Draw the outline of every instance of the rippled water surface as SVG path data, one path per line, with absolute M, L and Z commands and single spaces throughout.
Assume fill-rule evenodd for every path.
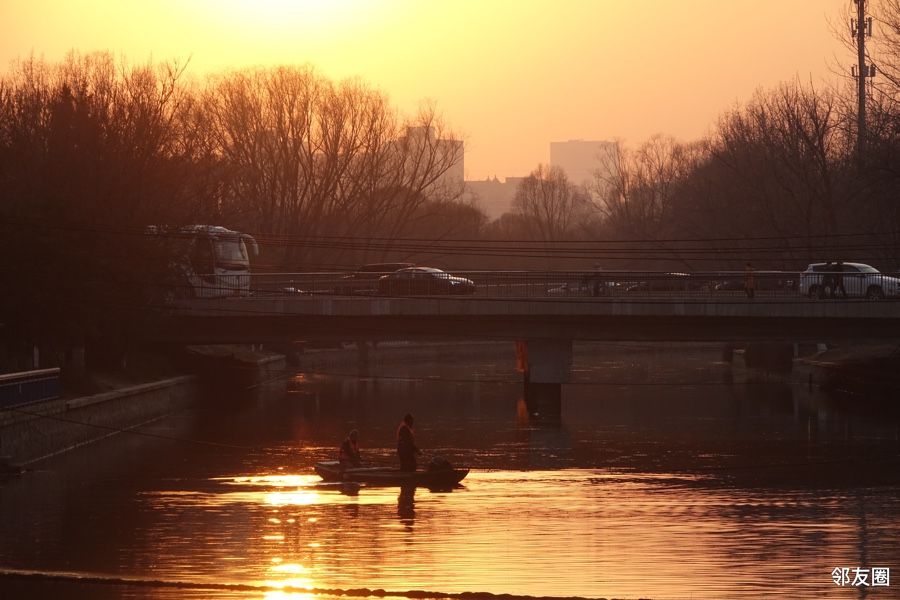
M 212 445 L 125 434 L 40 465 L 36 471 L 0 484 L 0 567 L 65 575 L 61 580 L 0 578 L 0 591 L 17 595 L 98 598 L 163 598 L 302 597 L 279 589 L 314 588 L 326 598 L 354 589 L 531 595 L 636 598 L 862 598 L 860 588 L 837 588 L 830 578 L 833 567 L 888 567 L 900 578 L 900 478 L 897 474 L 898 428 L 894 412 L 861 399 L 831 400 L 802 384 L 729 382 L 730 372 L 712 351 L 644 352 L 611 347 L 576 352 L 575 380 L 565 388 L 560 418 L 525 405 L 510 358 L 449 358 L 403 366 L 380 365 L 363 373 L 334 367 L 309 370 L 288 378 L 288 389 L 236 403 L 223 401 L 169 417 L 141 429 L 144 433 L 220 444 Z M 365 457 L 373 463 L 393 463 L 393 429 L 406 411 L 416 413 L 418 442 L 427 452 L 473 468 L 461 487 L 440 491 L 322 485 L 310 468 L 315 460 L 331 457 L 348 428 L 359 428 Z M 896 586 L 867 589 L 868 597 L 898 597 Z M 112 585 L 115 578 L 136 578 L 142 585 Z M 71 574 L 97 578 L 77 584 Z

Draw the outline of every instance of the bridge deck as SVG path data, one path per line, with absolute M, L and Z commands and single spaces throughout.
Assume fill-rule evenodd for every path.
M 442 296 L 438 297 L 365 297 L 297 294 L 293 296 L 184 300 L 165 310 L 150 337 L 171 341 L 215 343 L 313 339 L 385 339 L 444 338 L 509 339 L 650 340 L 690 341 L 705 340 L 761 340 L 818 341 L 837 339 L 900 339 L 900 302 L 858 299 L 814 301 L 799 297 L 715 298 L 678 298 L 647 295 L 637 298 L 499 298 Z

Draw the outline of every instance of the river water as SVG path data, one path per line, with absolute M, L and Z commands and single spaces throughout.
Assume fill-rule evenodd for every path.
M 428 590 L 437 596 L 469 592 L 518 595 L 635 598 L 897 598 L 900 573 L 900 419 L 892 406 L 853 396 L 828 397 L 794 373 L 797 383 L 735 380 L 714 349 L 672 347 L 661 350 L 606 345 L 576 348 L 573 383 L 564 387 L 561 417 L 535 413 L 524 403 L 512 353 L 372 366 L 366 371 L 336 367 L 285 374 L 281 388 L 244 401 L 221 398 L 139 429 L 145 435 L 123 434 L 40 464 L 36 470 L 0 484 L 0 593 L 4 597 L 139 598 L 327 598 L 351 592 L 362 596 Z M 393 463 L 394 430 L 405 412 L 415 413 L 418 443 L 430 455 L 473 469 L 460 488 L 442 492 L 321 486 L 311 468 L 316 459 L 331 458 L 349 428 L 359 428 L 364 457 L 372 463 Z M 834 584 L 833 568 L 890 568 L 891 586 L 859 586 Z

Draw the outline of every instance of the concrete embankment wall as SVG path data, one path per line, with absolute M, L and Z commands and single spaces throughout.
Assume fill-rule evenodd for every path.
M 191 405 L 198 397 L 198 382 L 195 376 L 181 376 L 84 397 L 52 400 L 0 412 L 0 456 L 6 457 L 13 465 L 25 465 L 115 434 L 119 430 L 135 427 Z
M 897 351 L 897 345 L 868 344 L 870 345 L 849 345 L 826 350 L 805 358 L 803 362 L 810 372 L 810 381 L 827 390 L 837 390 L 874 397 L 896 398 L 900 390 L 900 355 Z

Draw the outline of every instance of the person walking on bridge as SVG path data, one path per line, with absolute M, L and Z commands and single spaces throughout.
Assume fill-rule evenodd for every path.
M 822 290 L 819 295 L 820 298 L 833 298 L 835 294 L 835 265 L 832 261 L 828 261 L 825 265 L 822 280 Z
M 745 292 L 748 298 L 753 299 L 755 296 L 755 277 L 754 270 L 750 262 L 747 262 L 745 267 L 744 278 L 744 286 Z
M 359 450 L 358 440 L 359 436 L 358 430 L 352 429 L 341 445 L 339 452 L 339 461 L 342 469 L 361 466 L 361 456 Z
M 846 290 L 844 286 L 843 265 L 842 261 L 838 260 L 834 266 L 834 286 L 832 289 L 832 298 L 836 297 L 839 291 L 843 299 L 847 297 Z
M 415 442 L 415 437 L 413 429 L 414 418 L 411 414 L 407 413 L 400 424 L 397 431 L 397 450 L 400 461 L 400 471 L 416 471 L 416 456 L 421 453 Z

